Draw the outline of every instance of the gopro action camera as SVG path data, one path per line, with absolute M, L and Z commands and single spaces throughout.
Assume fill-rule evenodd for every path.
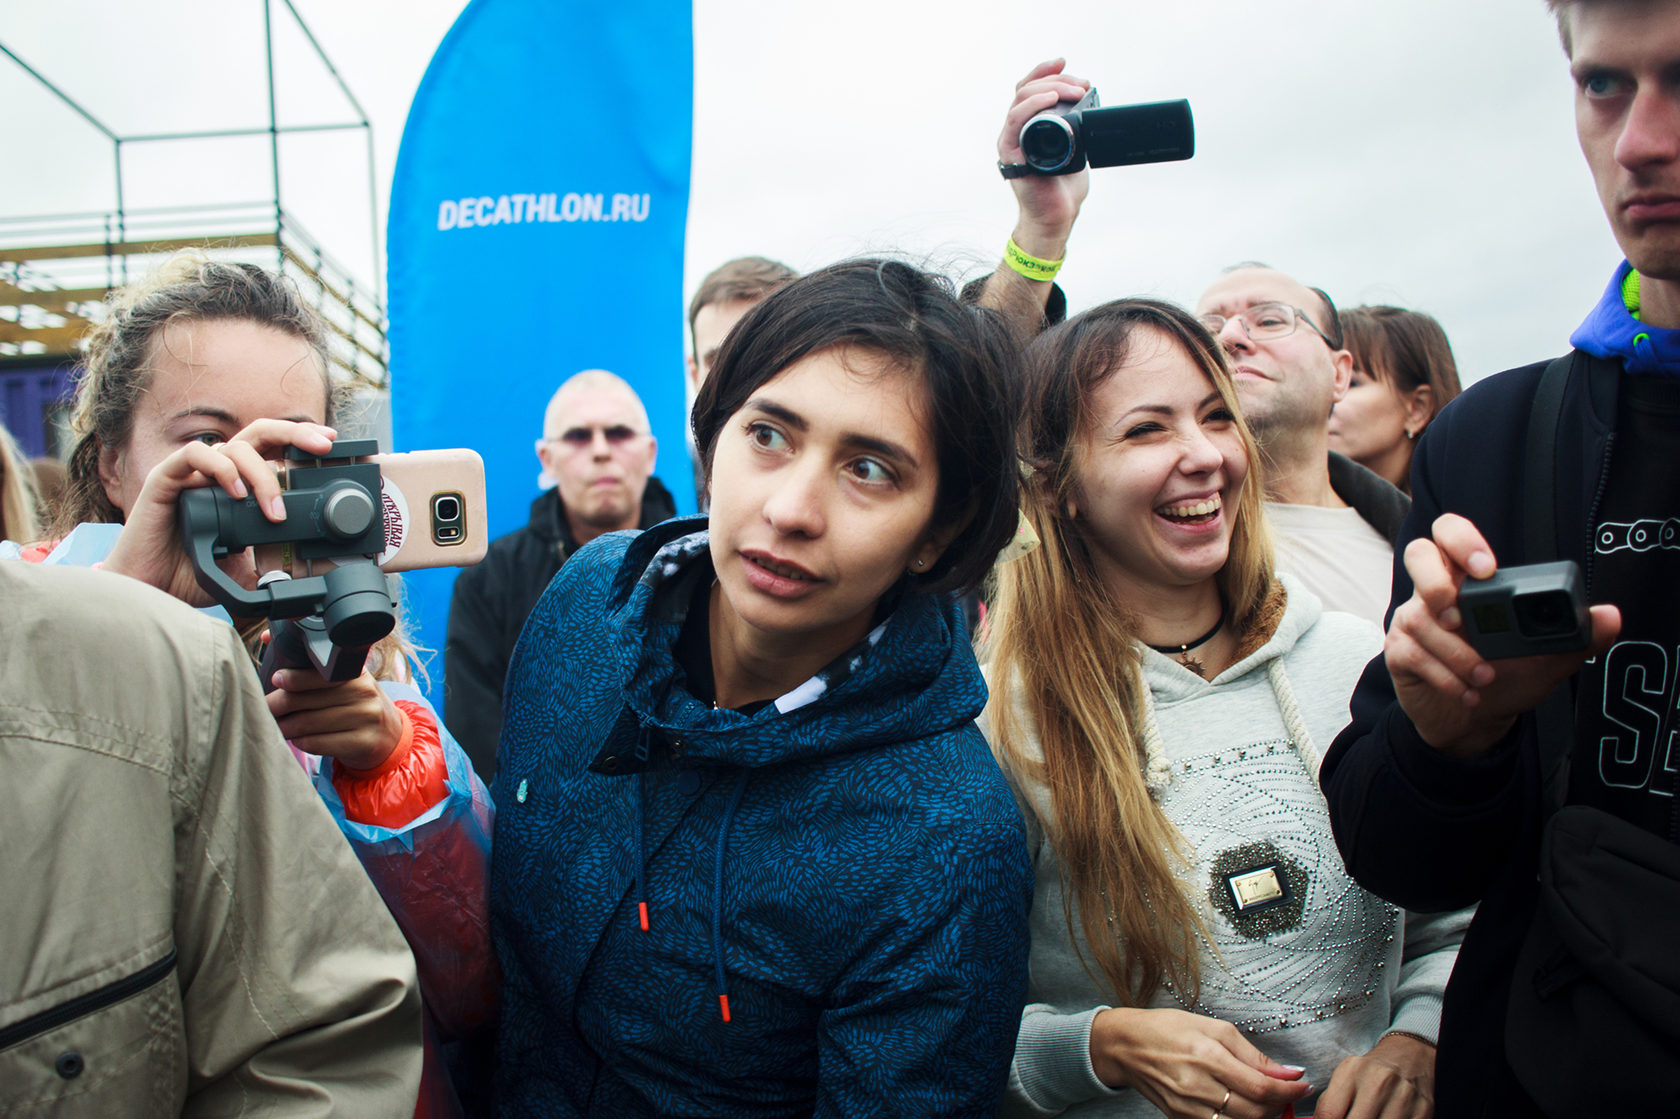
M 1467 642 L 1486 660 L 1578 651 L 1589 646 L 1591 627 L 1582 571 L 1572 560 L 1501 568 L 1486 580 L 1466 579 L 1457 596 Z

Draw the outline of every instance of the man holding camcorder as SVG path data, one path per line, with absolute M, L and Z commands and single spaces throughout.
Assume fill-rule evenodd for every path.
M 1439 1116 L 1680 1114 L 1680 823 L 1675 683 L 1680 674 L 1680 145 L 1680 6 L 1643 0 L 1551 0 L 1575 82 L 1578 135 L 1616 239 L 1626 255 L 1599 304 L 1572 337 L 1573 354 L 1485 379 L 1454 400 L 1420 442 L 1385 654 L 1368 667 L 1352 700 L 1352 723 L 1327 754 L 1321 775 L 1342 852 L 1358 881 L 1399 904 L 1428 910 L 1481 903 L 1446 994 L 1437 1071 Z M 1533 572 L 1526 566 L 1556 559 L 1580 568 Z

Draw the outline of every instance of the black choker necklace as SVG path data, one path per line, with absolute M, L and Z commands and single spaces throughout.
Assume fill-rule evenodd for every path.
M 1200 660 L 1189 655 L 1190 651 L 1199 648 L 1211 640 L 1219 633 L 1226 621 L 1226 607 L 1222 600 L 1220 614 L 1213 627 L 1203 635 L 1191 641 L 1176 645 L 1159 645 L 1145 643 L 1154 651 L 1171 656 L 1178 656 L 1182 665 L 1198 676 L 1205 678 L 1205 667 Z

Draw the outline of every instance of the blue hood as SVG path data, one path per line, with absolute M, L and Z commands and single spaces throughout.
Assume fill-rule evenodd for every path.
M 1680 376 L 1680 331 L 1651 327 L 1634 318 L 1628 311 L 1622 297 L 1623 284 L 1632 267 L 1625 260 L 1618 268 L 1600 300 L 1586 319 L 1569 339 L 1574 347 L 1600 358 L 1623 360 L 1628 373 Z
M 694 697 L 673 651 L 695 592 L 713 578 L 705 517 L 670 520 L 629 539 L 613 578 L 606 645 L 616 651 L 625 708 L 590 767 L 601 774 L 634 774 L 632 833 L 639 924 L 645 933 L 651 921 L 647 899 L 647 796 L 644 774 L 655 763 L 654 741 L 694 763 L 735 769 L 715 844 L 711 920 L 714 983 L 724 1023 L 731 1019 L 725 964 L 723 909 L 730 837 L 751 771 L 884 747 L 958 729 L 978 715 L 987 693 L 950 598 L 915 595 L 902 586 L 893 589 L 894 609 L 865 638 L 799 686 L 751 715 L 710 707 Z
M 696 580 L 712 578 L 705 517 L 675 519 L 641 533 L 624 548 L 611 595 L 608 646 L 617 653 L 626 709 L 636 717 L 620 727 L 680 734 L 687 757 L 715 764 L 756 768 L 893 744 L 955 729 L 975 719 L 984 703 L 986 692 L 960 621 L 960 608 L 946 596 L 926 596 L 901 587 L 887 620 L 811 679 L 754 714 L 712 709 L 694 698 L 672 650 L 684 622 Z M 846 711 L 847 734 L 836 735 L 833 722 L 836 711 Z M 623 738 L 606 743 L 603 754 L 616 752 L 626 764 Z
M 752 713 L 715 709 L 694 697 L 674 648 L 695 592 L 714 580 L 704 519 L 687 519 L 591 541 L 563 567 L 529 618 L 510 667 L 500 759 L 491 911 L 504 978 L 497 1081 L 501 1114 L 627 1118 L 702 1112 L 747 1117 L 799 1114 L 994 1114 L 1016 1038 L 1026 986 L 1026 923 L 1032 880 L 1020 812 L 973 719 L 986 694 L 954 602 L 900 585 L 873 632 L 798 687 Z

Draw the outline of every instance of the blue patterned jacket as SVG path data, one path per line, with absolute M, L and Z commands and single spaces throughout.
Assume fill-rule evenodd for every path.
M 672 650 L 697 581 L 713 579 L 702 519 L 694 518 L 594 541 L 564 567 L 528 620 L 508 676 L 492 880 L 492 926 L 505 977 L 496 1091 L 503 1115 L 975 1116 L 995 1113 L 1024 1002 L 1031 874 L 1018 810 L 973 720 L 986 691 L 952 603 L 910 593 L 868 638 L 809 681 L 751 716 L 713 709 L 691 696 Z

